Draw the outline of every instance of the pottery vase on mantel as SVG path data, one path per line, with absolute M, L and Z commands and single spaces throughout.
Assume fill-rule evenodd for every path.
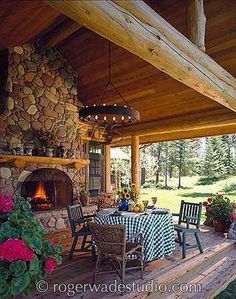
M 45 152 L 46 157 L 53 157 L 54 149 L 49 147 L 46 147 Z

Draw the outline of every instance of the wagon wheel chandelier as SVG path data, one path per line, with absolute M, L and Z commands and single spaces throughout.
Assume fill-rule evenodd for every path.
M 111 80 L 111 45 L 109 40 L 109 68 L 108 81 L 104 89 L 103 93 L 101 97 L 101 103 L 105 98 L 108 90 L 113 90 L 124 103 L 124 106 L 115 104 L 113 105 L 106 105 L 105 103 L 101 105 L 97 105 L 95 104 L 91 106 L 87 106 L 84 108 L 80 109 L 79 114 L 79 118 L 83 121 L 100 126 L 105 127 L 110 137 L 112 134 L 112 130 L 116 127 L 124 126 L 136 123 L 140 120 L 140 112 L 132 108 L 120 93 L 114 85 Z

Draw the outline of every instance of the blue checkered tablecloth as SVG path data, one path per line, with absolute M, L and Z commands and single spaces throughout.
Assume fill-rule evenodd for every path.
M 118 225 L 122 224 L 126 226 L 126 239 L 131 238 L 135 234 L 142 231 L 144 242 L 144 257 L 145 261 L 150 261 L 167 256 L 171 255 L 175 247 L 175 241 L 172 215 L 168 212 L 167 214 L 158 214 L 158 209 L 154 211 L 157 214 L 152 214 L 151 211 L 147 215 L 129 212 L 124 212 L 119 216 L 111 216 L 115 210 L 114 208 L 108 208 L 98 212 L 95 218 L 95 222 L 102 224 L 109 224 Z M 159 209 L 160 211 L 164 209 Z

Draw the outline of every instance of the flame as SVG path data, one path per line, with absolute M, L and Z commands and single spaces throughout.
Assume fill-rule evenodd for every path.
M 47 199 L 45 187 L 44 188 L 44 183 L 42 181 L 38 181 L 40 182 L 37 182 L 36 186 L 35 191 L 32 197 L 33 198 L 37 199 L 37 198 L 41 199 L 45 199 L 45 200 Z

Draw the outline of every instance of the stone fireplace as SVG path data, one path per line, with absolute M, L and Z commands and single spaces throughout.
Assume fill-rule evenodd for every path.
M 25 148 L 30 146 L 36 149 L 42 146 L 37 137 L 39 131 L 53 136 L 54 141 L 58 147 L 63 147 L 66 156 L 67 151 L 74 150 L 77 158 L 85 157 L 86 153 L 87 142 L 82 140 L 88 135 L 88 129 L 78 121 L 78 108 L 82 106 L 77 97 L 77 85 L 78 75 L 74 72 L 69 64 L 55 48 L 46 51 L 41 43 L 29 43 L 22 45 L 8 48 L 8 64 L 6 90 L 7 96 L 0 100 L 4 102 L 3 108 L 0 112 L 0 152 L 9 155 L 13 155 L 12 149 L 20 145 Z M 66 213 L 65 206 L 76 200 L 80 189 L 86 187 L 88 180 L 88 166 L 75 167 L 58 163 L 47 164 L 46 159 L 44 163 L 10 161 L 0 162 L 0 191 L 13 195 L 21 195 L 31 198 L 32 208 L 38 217 L 47 228 L 63 228 L 66 224 Z

